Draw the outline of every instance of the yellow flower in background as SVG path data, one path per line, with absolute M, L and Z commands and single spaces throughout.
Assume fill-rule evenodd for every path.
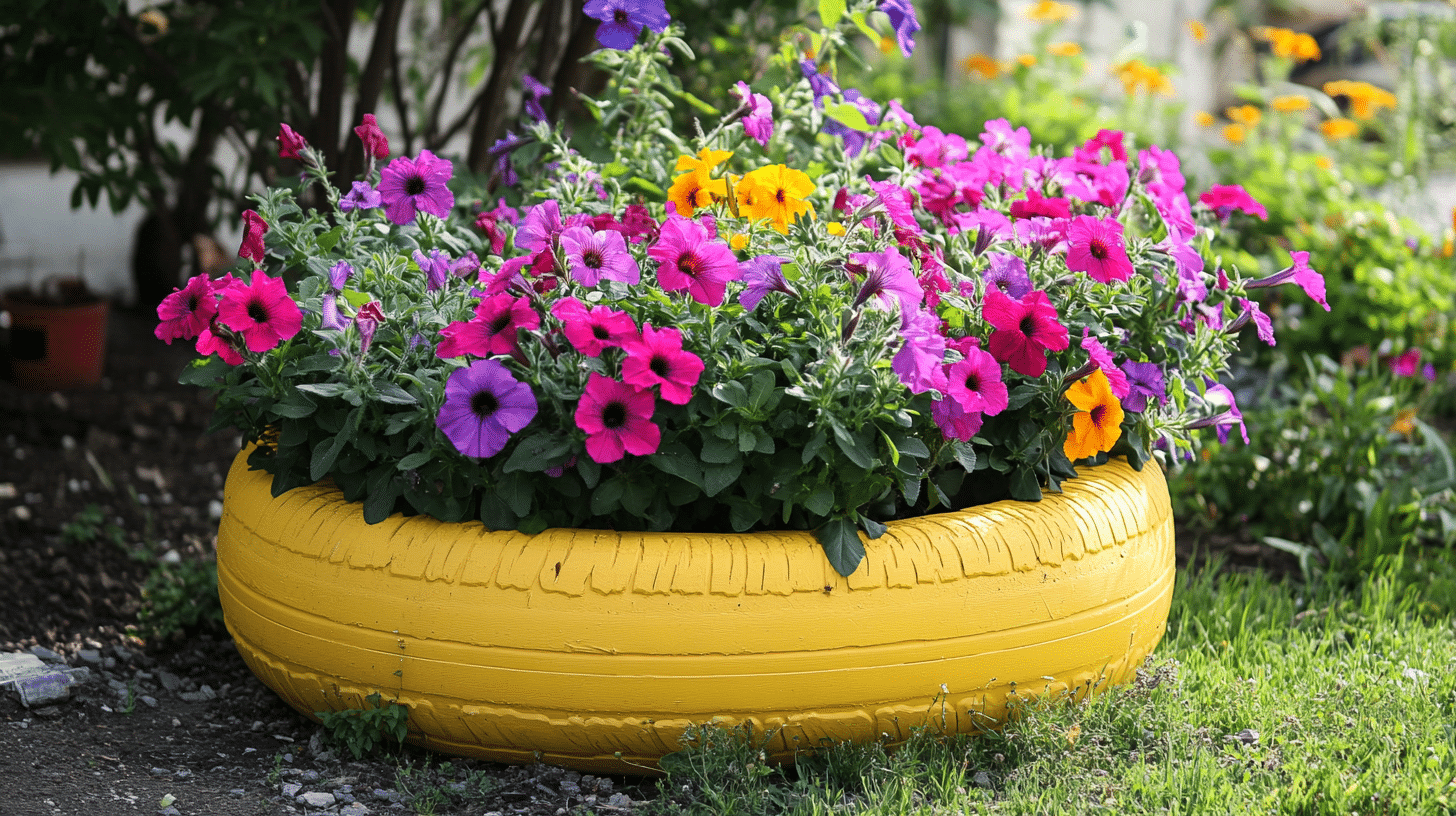
M 1215 122 L 1215 118 L 1211 113 L 1204 111 L 1199 111 L 1194 114 L 1194 122 L 1201 127 L 1211 127 Z
M 1159 93 L 1170 96 L 1174 93 L 1172 83 L 1162 71 L 1135 59 L 1113 66 L 1111 69 L 1121 82 L 1125 93 L 1130 96 L 1135 95 L 1139 88 L 1145 88 L 1150 93 Z
M 1356 122 L 1345 118 L 1333 118 L 1320 123 L 1320 130 L 1327 139 L 1335 141 L 1353 136 L 1359 133 L 1360 127 Z
M 1329 171 L 1333 169 L 1334 165 L 1332 160 L 1328 156 L 1320 155 L 1315 158 L 1316 166 L 1325 171 Z
M 1028 68 L 1034 67 L 1037 63 L 1037 59 L 1034 55 L 1028 54 L 1023 54 L 1018 56 L 1016 61 L 1021 65 Z
M 1293 59 L 1297 62 L 1305 62 L 1319 59 L 1321 54 L 1318 44 L 1310 35 L 1283 28 L 1261 27 L 1254 30 L 1255 36 L 1270 43 L 1273 53 L 1280 58 Z
M 1047 48 L 1048 52 L 1054 56 L 1063 57 L 1073 57 L 1081 55 L 1083 50 L 1079 43 L 1067 41 L 1063 41 L 1049 44 Z
M 1274 97 L 1271 101 L 1271 107 L 1280 112 L 1300 112 L 1308 110 L 1311 106 L 1310 100 L 1306 96 L 1297 95 L 1283 95 Z
M 1064 443 L 1064 452 L 1069 460 L 1076 461 L 1111 449 L 1121 435 L 1121 424 L 1125 415 L 1120 403 L 1113 393 L 1107 376 L 1099 369 L 1069 386 L 1065 397 L 1078 409 L 1072 419 L 1072 429 Z
M 1195 42 L 1200 43 L 1204 43 L 1207 39 L 1207 28 L 1201 21 L 1195 20 L 1190 20 L 1187 24 L 1188 29 Z
M 1343 95 L 1349 98 L 1353 116 L 1357 119 L 1366 120 L 1373 119 L 1380 107 L 1395 109 L 1397 102 L 1396 97 L 1389 91 L 1363 81 L 1339 80 L 1324 83 L 1323 92 L 1332 97 Z
M 1225 114 L 1230 120 L 1247 128 L 1256 128 L 1262 118 L 1262 113 L 1259 108 L 1248 104 L 1240 106 L 1227 108 Z
M 838 222 L 831 222 L 826 225 L 826 230 L 830 235 L 837 236 L 843 236 L 846 231 L 844 225 Z
M 1025 11 L 1026 17 L 1035 22 L 1046 24 L 1063 22 L 1070 19 L 1075 14 L 1075 9 L 1069 5 L 1048 0 L 1039 0 Z
M 729 151 L 716 151 L 705 148 L 694 157 L 683 155 L 678 158 L 675 170 L 682 174 L 676 176 L 668 192 L 668 198 L 676 207 L 676 213 L 690 218 L 696 209 L 704 208 L 727 196 L 727 183 L 722 179 L 714 179 L 710 172 L 733 154 Z
M 1453 239 L 1448 237 L 1444 240 L 1441 251 L 1441 258 L 1451 258 L 1456 252 L 1456 242 L 1453 242 Z
M 1405 435 L 1411 435 L 1415 429 L 1416 410 L 1412 408 L 1404 408 L 1398 412 L 1397 416 L 1388 430 L 1393 433 L 1397 433 Z
M 1222 130 L 1222 134 L 1225 139 L 1231 143 L 1236 144 L 1241 144 L 1245 141 L 1246 133 L 1244 126 L 1236 123 L 1232 123 L 1225 126 Z
M 746 174 L 736 186 L 735 191 L 741 213 L 752 219 L 769 219 L 775 230 L 785 235 L 789 226 L 797 217 L 807 214 L 811 217 L 815 214 L 812 205 L 805 200 L 816 188 L 806 173 L 780 164 L 767 166 Z
M 741 251 L 746 248 L 749 242 L 749 235 L 742 233 L 733 233 L 729 239 L 729 244 L 732 249 L 736 251 Z
M 997 62 L 985 54 L 975 53 L 961 60 L 961 66 L 968 75 L 978 74 L 985 79 L 995 79 L 1000 73 L 1000 68 Z
M 898 46 L 897 41 L 894 37 L 886 36 L 881 36 L 878 45 L 879 50 L 884 54 L 888 54 L 895 50 Z

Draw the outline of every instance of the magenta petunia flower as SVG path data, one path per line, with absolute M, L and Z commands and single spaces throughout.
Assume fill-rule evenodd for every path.
M 366 155 L 378 160 L 388 159 L 390 150 L 387 139 L 378 125 L 375 115 L 371 113 L 365 113 L 362 118 L 362 123 L 354 128 L 354 132 L 361 140 Z
M 256 264 L 261 264 L 265 253 L 263 237 L 269 226 L 256 211 L 250 209 L 243 212 L 244 228 L 244 236 L 238 252 L 238 257 L 251 260 Z
M 166 296 L 157 307 L 158 324 L 154 331 L 156 337 L 170 344 L 173 339 L 194 339 L 209 327 L 218 310 L 218 301 L 208 276 L 201 274 L 191 278 L 183 288 Z
M 941 320 L 932 310 L 915 309 L 904 313 L 900 335 L 902 342 L 892 360 L 892 370 L 907 389 L 917 394 L 933 390 L 943 393 L 947 390 L 947 384 L 944 363 L 946 348 L 946 339 L 940 332 Z
M 196 343 L 196 351 L 205 358 L 215 353 L 227 364 L 236 366 L 245 362 L 238 348 L 227 339 L 215 333 L 215 324 L 201 330 Z
M 982 427 L 984 417 L 979 413 L 966 411 L 956 399 L 949 397 L 933 401 L 931 405 L 931 416 L 946 440 L 955 440 L 969 442 Z
M 475 316 L 467 321 L 455 321 L 440 331 L 442 338 L 435 352 L 438 358 L 448 358 L 469 355 L 480 357 L 512 354 L 518 347 L 518 331 L 539 328 L 540 316 L 531 306 L 527 295 L 515 299 L 509 294 L 502 293 L 483 298 L 476 307 Z
M 562 324 L 564 334 L 578 352 L 591 357 L 598 357 L 606 348 L 621 347 L 638 336 L 637 326 L 630 315 L 607 306 L 595 306 L 588 309 L 585 304 L 575 298 L 567 297 L 557 301 L 551 307 L 551 312 Z
M 289 296 L 283 279 L 269 277 L 260 270 L 253 274 L 250 284 L 235 282 L 224 290 L 218 312 L 218 324 L 240 334 L 248 350 L 256 353 L 270 350 L 298 333 L 302 324 L 302 311 Z
M 765 95 L 752 92 L 747 83 L 740 80 L 735 84 L 734 92 L 745 109 L 742 118 L 745 134 L 765 147 L 772 136 L 774 126 L 772 102 Z
M 992 354 L 975 347 L 966 350 L 964 359 L 950 366 L 947 371 L 948 388 L 947 396 L 956 401 L 965 412 L 994 416 L 1007 408 L 1009 400 L 1008 389 L 1003 379 L 1001 365 Z
M 1261 310 L 1258 302 L 1238 297 L 1237 301 L 1243 310 L 1239 317 L 1229 326 L 1228 331 L 1237 331 L 1251 321 L 1255 324 L 1257 336 L 1263 341 L 1272 346 L 1276 345 L 1276 341 L 1273 328 L 1272 318 Z
M 1230 434 L 1230 429 L 1237 425 L 1245 445 L 1250 442 L 1246 426 L 1232 390 L 1205 377 L 1206 389 L 1204 400 L 1209 406 L 1223 410 L 1206 419 L 1189 423 L 1188 428 L 1215 427 L 1220 444 L 1227 444 Z
M 1330 310 L 1323 276 L 1311 268 L 1308 263 L 1309 253 L 1305 251 L 1291 251 L 1293 265 L 1267 277 L 1247 282 L 1245 288 L 1251 290 L 1271 287 L 1293 281 L 1326 310 Z
M 992 287 L 985 294 L 983 305 L 983 318 L 995 328 L 988 341 L 988 350 L 998 361 L 1007 363 L 1013 371 L 1032 377 L 1039 377 L 1046 371 L 1046 351 L 1061 351 L 1069 347 L 1069 332 L 1059 321 L 1057 312 L 1044 291 L 1036 290 L 1019 300 L 1014 300 Z
M 622 364 L 622 382 L 645 390 L 654 385 L 659 386 L 662 398 L 671 404 L 686 405 L 691 399 L 693 390 L 706 366 L 700 357 L 683 349 L 681 332 L 674 328 L 656 329 L 649 324 L 644 324 L 640 336 L 629 339 L 623 345 L 627 355 Z
M 445 385 L 445 401 L 437 415 L 436 424 L 458 451 L 468 457 L 487 458 L 500 452 L 508 442 L 511 435 L 527 426 L 537 413 L 537 401 L 529 385 L 516 380 L 505 366 L 496 360 L 477 360 L 466 367 L 457 369 L 450 374 Z
M 656 400 L 650 391 L 639 390 L 630 385 L 613 380 L 593 371 L 574 414 L 577 426 L 587 433 L 586 451 L 593 460 L 603 464 L 618 461 L 627 453 L 643 457 L 656 452 L 661 440 L 661 430 L 651 419 Z
M 306 140 L 285 123 L 280 123 L 280 131 L 277 137 L 279 144 L 279 158 L 301 159 L 301 152 L 308 147 Z
M 648 251 L 648 255 L 659 262 L 657 276 L 659 285 L 668 292 L 686 291 L 697 302 L 716 307 L 723 303 L 728 281 L 740 279 L 741 272 L 731 249 L 725 242 L 715 239 L 711 231 L 697 222 L 682 216 L 672 215 L 662 225 L 657 242 Z
M 911 0 L 883 0 L 879 5 L 879 10 L 885 13 L 889 18 L 891 26 L 895 31 L 897 42 L 904 57 L 909 58 L 914 48 L 913 34 L 921 29 Z
M 900 254 L 897 247 L 891 246 L 878 253 L 851 253 L 848 267 L 851 272 L 864 274 L 865 279 L 854 303 L 856 307 L 873 298 L 879 307 L 887 311 L 897 306 L 902 314 L 917 309 L 924 298 L 924 292 L 915 276 L 909 260 Z
M 1264 220 L 1268 218 L 1267 208 L 1260 204 L 1239 185 L 1214 185 L 1199 197 L 1199 201 L 1212 209 L 1222 221 L 1227 221 L 1234 210 L 1242 211 Z
M 551 248 L 555 240 L 564 229 L 559 203 L 552 198 L 530 208 L 516 231 L 514 238 L 515 245 L 519 248 L 531 252 L 536 252 Z
M 1120 400 L 1126 398 L 1130 391 L 1130 386 L 1126 376 L 1122 369 L 1115 364 L 1113 354 L 1096 337 L 1091 335 L 1088 329 L 1084 327 L 1084 335 L 1080 345 L 1082 349 L 1088 353 L 1090 359 L 1105 375 L 1109 382 L 1111 393 Z
M 1066 261 L 1068 268 L 1074 271 L 1083 271 L 1098 282 L 1125 281 L 1132 276 L 1133 267 L 1125 248 L 1122 223 L 1110 218 L 1102 219 L 1091 216 L 1075 216 L 1068 229 L 1068 247 Z
M 1050 218 L 1071 218 L 1069 199 L 1057 197 L 1045 197 L 1035 189 L 1028 189 L 1026 199 L 1018 199 L 1010 203 L 1009 212 L 1010 217 L 1014 219 L 1021 219 L 1039 216 Z
M 383 205 L 382 195 L 374 188 L 365 181 L 353 181 L 351 187 L 351 191 L 339 199 L 338 207 L 341 212 L 350 212 L 355 210 L 372 209 Z
M 666 29 L 671 19 L 662 0 L 587 0 L 582 11 L 589 17 L 600 21 L 596 34 L 598 41 L 602 46 L 617 50 L 628 50 L 633 48 L 644 26 L 659 34 Z
M 595 287 L 602 278 L 635 285 L 640 282 L 640 269 L 635 259 L 628 250 L 622 233 L 614 230 L 595 231 L 591 228 L 578 226 L 561 231 L 560 240 L 570 274 L 577 282 L 586 287 Z
M 354 325 L 360 336 L 360 355 L 366 354 L 369 349 L 377 329 L 385 320 L 381 304 L 377 301 L 370 301 L 359 308 L 354 318 Z
M 395 159 L 383 168 L 378 189 L 384 204 L 386 217 L 393 223 L 403 225 L 415 220 L 420 211 L 445 219 L 454 205 L 455 199 L 447 184 L 453 173 L 453 165 L 447 160 L 438 158 L 430 150 L 422 150 L 415 161 L 403 156 Z

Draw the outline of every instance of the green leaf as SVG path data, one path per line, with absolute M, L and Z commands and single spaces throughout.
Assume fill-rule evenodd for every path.
M 299 419 L 312 415 L 318 406 L 301 392 L 296 391 L 291 393 L 284 400 L 274 404 L 271 408 L 272 412 L 284 417 Z
M 704 468 L 703 490 L 709 496 L 714 496 L 737 481 L 742 471 L 742 461 L 733 462 Z
M 343 233 L 343 226 L 339 225 L 319 235 L 315 240 L 321 253 L 328 253 L 336 246 Z
M 308 393 L 327 398 L 340 396 L 348 387 L 347 384 L 331 382 L 325 383 L 305 383 L 294 386 L 299 390 L 304 391 Z
M 872 539 L 877 539 L 884 535 L 888 529 L 887 525 L 878 521 L 865 516 L 860 516 L 859 521 L 868 538 Z
M 626 483 L 619 477 L 613 477 L 600 483 L 593 492 L 590 504 L 591 514 L 599 516 L 609 515 L 618 508 Z
M 662 447 L 655 453 L 648 457 L 648 462 L 661 471 L 674 475 L 700 488 L 703 488 L 703 474 L 701 465 L 688 448 L 680 443 Z
M 821 426 L 805 445 L 801 453 L 801 464 L 807 464 L 815 458 L 826 443 L 828 437 Z
M 211 386 L 233 369 L 218 356 L 213 355 L 204 360 L 194 360 L 180 372 L 178 384 L 207 387 Z
M 406 456 L 399 460 L 396 468 L 401 471 L 407 471 L 419 468 L 431 461 L 433 457 L 432 452 L 426 451 L 417 451 Z
M 389 404 L 410 405 L 418 403 L 416 398 L 402 387 L 392 381 L 381 379 L 373 382 L 377 393 L 376 397 L 381 401 Z
M 736 439 L 732 441 L 718 438 L 715 436 L 704 439 L 700 458 L 706 463 L 715 464 L 725 464 L 731 462 L 738 461 L 741 455 Z
M 496 493 L 507 505 L 518 518 L 528 515 L 531 510 L 534 494 L 530 480 L 518 474 L 511 474 L 501 479 L 496 486 Z
M 568 438 L 546 433 L 537 433 L 520 440 L 501 468 L 505 474 L 519 471 L 538 472 L 562 465 L 570 455 L 571 443 Z
M 824 107 L 825 115 L 839 122 L 850 129 L 863 132 L 868 132 L 875 129 L 867 120 L 863 112 L 851 103 L 846 102 L 836 103 L 825 102 Z
M 818 7 L 818 12 L 824 27 L 830 29 L 835 28 L 846 11 L 846 5 L 845 0 L 819 0 Z
M 951 443 L 951 448 L 955 459 L 967 473 L 974 472 L 976 468 L 977 458 L 973 446 L 968 443 L 957 440 Z
M 862 433 L 851 434 L 840 426 L 836 421 L 831 426 L 838 447 L 854 464 L 867 470 L 873 469 L 874 463 L 874 456 L 870 445 L 864 438 Z
M 396 479 L 392 478 L 377 484 L 376 476 L 382 472 L 386 477 L 391 475 L 388 468 L 378 468 L 370 475 L 367 495 L 363 503 L 363 515 L 366 523 L 375 524 L 388 518 L 394 511 L 396 501 L 402 493 L 402 484 Z
M 749 393 L 743 384 L 737 381 L 731 380 L 713 386 L 710 390 L 710 394 L 715 398 L 736 408 L 742 408 L 748 405 L 749 399 Z
M 864 559 L 865 550 L 857 529 L 853 522 L 847 517 L 838 517 L 827 522 L 817 530 L 815 534 L 831 564 L 840 575 L 847 576 L 853 573 Z
M 1042 497 L 1039 481 L 1033 469 L 1026 466 L 1020 466 L 1013 471 L 1009 480 L 1009 492 L 1013 498 L 1022 501 L 1039 501 Z

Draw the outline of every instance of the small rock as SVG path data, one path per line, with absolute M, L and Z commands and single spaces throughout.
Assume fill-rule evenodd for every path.
M 988 772 L 983 771 L 979 771 L 973 775 L 971 782 L 973 786 L 978 788 L 989 789 L 993 787 L 992 780 Z
M 154 697 L 147 695 L 142 695 L 136 698 L 149 707 L 154 709 L 158 707 L 159 703 Z
M 300 772 L 300 778 L 303 782 L 308 783 L 316 782 L 320 779 L 320 775 L 317 771 L 311 770 L 305 770 Z
M 1260 736 L 1258 731 L 1251 729 L 1244 729 L 1234 735 L 1237 740 L 1246 745 L 1250 745 L 1257 744 Z
M 288 798 L 296 797 L 302 789 L 303 786 L 299 783 L 293 782 L 285 783 L 281 786 L 281 791 L 284 796 Z
M 177 692 L 181 687 L 181 680 L 176 675 L 164 670 L 158 672 L 157 676 L 164 689 L 170 692 Z
M 168 806 L 168 807 L 161 809 L 157 812 L 159 816 L 181 816 L 181 811 L 174 806 Z
M 102 662 L 102 658 L 100 652 L 94 649 L 81 649 L 76 653 L 79 659 L 88 664 L 97 665 Z
M 154 767 L 150 769 L 149 773 L 154 776 L 169 776 L 172 772 L 167 769 L 159 767 Z
M 130 662 L 133 658 L 132 652 L 128 649 L 119 645 L 113 645 L 111 648 L 113 655 L 119 660 L 126 662 Z
M 370 809 L 361 803 L 351 801 L 339 810 L 340 816 L 366 816 L 370 813 Z
M 209 502 L 208 511 L 210 521 L 216 521 L 220 520 L 223 514 L 223 503 L 215 499 Z
M 333 807 L 336 803 L 334 795 L 328 792 L 312 791 L 301 794 L 294 800 L 309 807 L 320 808 L 326 808 Z
M 178 697 L 184 701 L 197 703 L 210 702 L 216 700 L 217 696 L 213 689 L 209 685 L 203 684 L 198 691 L 178 693 Z
M 246 790 L 241 788 L 230 789 L 229 794 L 236 798 L 240 798 L 246 795 Z
M 159 559 L 160 563 L 172 565 L 180 564 L 182 559 L 180 554 L 176 549 L 171 549 L 164 553 Z
M 183 780 L 191 778 L 193 775 L 191 771 L 186 769 L 178 769 L 173 775 L 175 779 Z
M 38 645 L 30 647 L 29 652 L 40 659 L 49 663 L 65 663 L 66 661 L 63 655 Z
M 623 793 L 613 793 L 607 801 L 608 806 L 619 808 L 627 808 L 631 806 L 632 802 L 629 796 Z
M 34 715 L 43 719 L 56 719 L 62 716 L 62 712 L 58 706 L 52 705 L 33 710 Z
M 250 727 L 250 731 L 255 732 L 261 731 L 265 728 L 263 721 L 259 720 L 255 720 Z

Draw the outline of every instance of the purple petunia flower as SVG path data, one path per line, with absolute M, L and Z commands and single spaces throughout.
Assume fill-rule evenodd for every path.
M 883 0 L 879 6 L 879 10 L 885 13 L 889 18 L 891 26 L 895 30 L 897 42 L 904 57 L 910 57 L 914 48 L 913 34 L 922 28 L 919 23 L 911 0 Z
M 743 123 L 745 134 L 759 142 L 764 147 L 772 136 L 774 126 L 772 102 L 765 95 L 752 92 L 747 83 L 739 81 L 735 84 L 734 92 L 746 109 L 743 116 Z
M 378 189 L 383 199 L 386 217 L 393 223 L 402 225 L 414 221 L 420 210 L 442 219 L 446 218 L 453 207 L 455 199 L 447 184 L 453 173 L 453 165 L 447 160 L 438 158 L 430 150 L 422 150 L 415 161 L 404 157 L 396 158 L 384 168 Z
M 840 93 L 840 87 L 825 73 L 821 73 L 816 63 L 812 60 L 805 59 L 800 62 L 801 73 L 808 81 L 814 96 L 815 105 L 821 105 L 823 97 L 836 95 Z
M 341 212 L 350 212 L 355 210 L 370 209 L 382 206 L 383 200 L 381 193 L 364 181 L 353 181 L 350 192 L 339 200 L 338 207 Z
M 850 258 L 850 270 L 865 274 L 865 280 L 855 300 L 855 308 L 874 297 L 880 308 L 888 311 L 898 305 L 902 314 L 918 308 L 923 300 L 924 292 L 915 276 L 909 260 L 900 254 L 897 247 L 891 246 L 878 253 L 851 253 Z
M 602 46 L 617 50 L 628 50 L 633 48 L 644 26 L 659 34 L 666 29 L 671 19 L 662 0 L 587 0 L 583 9 L 587 16 L 600 21 L 596 34 L 598 41 Z
M 437 415 L 436 424 L 459 452 L 470 457 L 487 458 L 498 453 L 504 448 L 512 434 L 526 427 L 537 414 L 537 401 L 529 385 L 516 380 L 501 362 L 494 360 L 478 360 L 451 373 L 445 385 L 445 401 Z
M 514 238 L 515 246 L 532 253 L 551 248 L 564 228 L 559 203 L 552 198 L 530 208 L 521 224 L 517 228 Z
M 1126 378 L 1130 389 L 1129 393 L 1122 401 L 1122 405 L 1125 410 L 1141 413 L 1145 411 L 1150 398 L 1156 400 L 1159 405 L 1165 404 L 1167 399 L 1162 371 L 1154 362 L 1136 362 L 1128 360 L 1122 363 L 1120 367 Z
M 522 78 L 523 85 L 526 91 L 526 96 L 523 102 L 523 109 L 534 121 L 539 122 L 547 120 L 546 112 L 541 103 L 544 98 L 552 94 L 552 90 L 530 75 L 525 73 Z
M 331 267 L 328 276 L 329 282 L 332 289 L 336 291 L 341 291 L 354 272 L 353 267 L 346 261 L 339 261 Z
M 933 312 L 921 309 L 905 311 L 901 333 L 902 342 L 892 361 L 892 369 L 903 385 L 913 393 L 922 393 L 934 390 L 945 394 L 947 383 L 944 361 L 946 346 L 945 337 L 939 332 L 940 318 Z
M 418 267 L 426 274 L 427 286 L 427 291 L 435 291 L 443 287 L 449 278 L 455 261 L 440 250 L 432 249 L 427 257 L 420 249 L 413 252 L 413 259 Z
M 770 292 L 775 291 L 794 297 L 798 296 L 797 291 L 792 287 L 784 276 L 782 266 L 790 259 L 771 255 L 761 255 L 743 262 L 738 265 L 747 287 L 739 294 L 739 301 L 745 310 L 750 311 L 754 310 L 763 297 Z
M 826 117 L 822 131 L 830 136 L 840 136 L 843 140 L 846 154 L 852 157 L 858 156 L 865 146 L 868 136 L 865 132 L 854 129 L 832 118 Z M 878 104 L 853 88 L 843 91 L 844 100 L 853 105 L 862 113 L 869 124 L 876 125 L 880 122 L 881 114 Z
M 987 292 L 994 288 L 1014 299 L 1019 300 L 1030 292 L 1033 287 L 1024 259 L 1010 253 L 992 252 L 985 255 L 989 262 L 989 267 L 981 276 Z

